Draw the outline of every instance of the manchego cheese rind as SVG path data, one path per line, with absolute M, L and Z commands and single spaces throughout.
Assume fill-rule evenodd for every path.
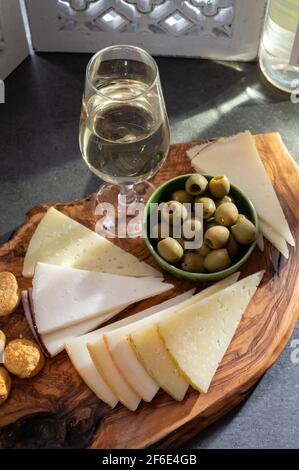
M 233 337 L 241 319 L 263 276 L 264 272 L 258 272 L 207 298 L 201 302 L 160 321 L 158 325 L 158 331 L 169 353 L 180 372 L 193 387 L 201 392 L 207 392 L 214 375 Z
M 184 397 L 187 391 L 189 385 L 177 369 L 170 357 L 157 331 L 157 324 L 162 317 L 173 315 L 177 312 L 183 310 L 192 305 L 194 305 L 213 294 L 220 291 L 233 284 L 238 280 L 240 273 L 237 272 L 203 290 L 191 298 L 168 310 L 154 316 L 150 322 L 141 322 L 131 325 L 131 332 L 127 338 L 137 357 L 149 374 L 159 385 L 162 389 L 176 400 L 181 401 Z
M 24 262 L 23 271 L 23 277 L 33 277 L 35 266 L 37 262 L 68 266 L 79 269 L 103 272 L 114 274 L 139 277 L 145 277 L 149 276 L 158 277 L 162 277 L 161 273 L 146 263 L 139 260 L 133 255 L 125 251 L 108 240 L 74 220 L 60 212 L 53 207 L 50 207 L 36 229 L 30 241 Z

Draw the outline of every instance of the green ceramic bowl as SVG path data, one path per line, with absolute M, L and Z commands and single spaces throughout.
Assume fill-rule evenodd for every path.
M 174 276 L 180 279 L 197 282 L 206 282 L 219 280 L 226 277 L 239 269 L 249 257 L 255 248 L 256 240 L 248 245 L 244 246 L 242 252 L 233 264 L 229 268 L 213 273 L 192 273 L 184 271 L 177 265 L 173 265 L 164 260 L 158 253 L 156 249 L 156 241 L 149 238 L 149 219 L 151 211 L 151 204 L 165 202 L 171 200 L 171 195 L 175 190 L 185 189 L 185 183 L 190 174 L 186 174 L 174 178 L 168 181 L 157 188 L 147 202 L 144 213 L 143 226 L 143 235 L 147 246 L 150 252 L 162 268 Z M 230 194 L 233 198 L 240 212 L 246 215 L 254 224 L 258 229 L 258 219 L 256 211 L 251 201 L 240 189 L 231 184 Z M 206 176 L 209 181 L 213 176 Z

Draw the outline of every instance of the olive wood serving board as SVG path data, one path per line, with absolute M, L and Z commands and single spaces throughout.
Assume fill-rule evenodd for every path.
M 299 208 L 298 204 L 299 170 L 287 151 L 278 133 L 255 136 L 257 145 L 268 173 L 275 187 L 297 244 L 295 248 L 290 248 L 290 259 L 286 260 L 266 241 L 263 254 L 256 248 L 252 256 L 242 268 L 242 277 L 265 268 L 266 273 L 262 282 L 243 318 L 235 336 L 216 374 L 208 394 L 199 394 L 190 388 L 183 402 L 177 403 L 161 390 L 151 403 L 142 402 L 136 412 L 130 412 L 120 404 L 113 410 L 100 401 L 84 384 L 69 361 L 67 354 L 63 352 L 47 362 L 40 375 L 28 380 L 13 378 L 12 395 L 0 408 L 0 448 L 46 448 L 145 448 L 150 446 L 164 448 L 174 447 L 182 444 L 237 405 L 246 397 L 259 379 L 278 357 L 291 335 L 297 319 L 299 280 L 298 274 L 299 268 Z M 0 270 L 11 270 L 17 277 L 21 288 L 27 288 L 32 283 L 21 276 L 24 256 L 34 230 L 51 204 L 36 206 L 28 212 L 25 223 L 0 250 Z M 172 145 L 167 161 L 152 181 L 157 186 L 172 177 L 192 171 L 185 151 L 197 142 L 191 143 Z M 83 199 L 63 204 L 55 204 L 56 208 L 90 228 L 94 227 L 92 212 L 94 194 Z M 32 338 L 21 305 L 15 313 L 8 317 L 0 319 L 0 327 L 5 331 L 8 340 L 21 336 Z M 195 285 L 171 278 L 165 273 L 166 281 L 175 283 L 175 289 L 161 296 L 141 302 L 121 314 L 128 315 L 180 293 Z M 148 252 L 142 239 L 123 239 L 115 241 L 121 246 L 157 268 L 155 261 Z M 201 284 L 195 286 L 200 290 L 206 286 Z

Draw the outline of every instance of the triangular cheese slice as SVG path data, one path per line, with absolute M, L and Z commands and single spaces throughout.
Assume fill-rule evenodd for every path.
M 150 320 L 140 322 L 131 326 L 131 332 L 129 335 L 129 340 L 139 360 L 143 365 L 149 374 L 159 385 L 164 391 L 172 396 L 176 400 L 181 401 L 184 397 L 187 391 L 189 385 L 176 368 L 168 354 L 164 344 L 159 336 L 157 328 L 157 324 L 162 316 L 162 313 L 156 315 Z M 195 304 L 235 283 L 238 279 L 240 273 L 238 272 L 214 284 L 169 310 L 169 315 L 174 315 L 177 311 L 181 311 Z M 122 360 L 124 347 L 119 352 L 118 357 L 113 355 L 120 365 Z M 142 382 L 136 373 L 136 378 L 140 386 Z M 113 333 L 105 335 L 108 339 L 113 337 Z M 127 371 L 126 364 L 123 363 L 123 369 Z M 163 317 L 167 314 L 164 310 Z M 131 385 L 133 385 L 131 378 Z
M 86 384 L 96 395 L 100 399 L 111 406 L 113 408 L 116 404 L 118 399 L 102 376 L 96 368 L 87 349 L 87 344 L 95 342 L 102 337 L 103 333 L 105 333 L 124 326 L 132 322 L 154 314 L 158 312 L 162 309 L 168 308 L 180 302 L 184 299 L 192 296 L 194 291 L 193 290 L 165 301 L 131 316 L 110 324 L 90 333 L 83 335 L 83 336 L 66 341 L 65 347 L 71 361 L 76 370 Z M 129 397 L 123 397 L 127 402 Z
M 127 347 L 121 350 L 117 349 L 119 336 L 123 337 L 124 332 L 128 330 L 133 320 L 140 321 L 152 318 L 154 313 L 159 312 L 186 299 L 192 297 L 192 291 L 187 292 L 156 306 L 154 308 L 148 309 L 130 318 L 131 322 L 124 323 L 116 322 L 119 327 L 108 330 L 104 329 L 95 342 L 90 342 L 87 346 L 94 363 L 121 402 L 130 409 L 138 406 L 136 395 L 140 398 L 150 402 L 157 392 L 159 387 L 148 374 L 136 357 L 130 346 L 126 343 Z M 104 336 L 115 331 L 122 333 L 113 336 L 109 345 Z M 121 385 L 124 379 L 130 387 L 125 394 Z M 114 367 L 109 362 L 109 357 L 106 352 L 102 351 L 107 348 L 113 361 Z M 135 376 L 135 381 L 132 383 L 127 377 Z M 122 357 L 119 359 L 119 355 L 115 355 L 115 350 L 114 345 Z M 132 393 L 133 389 L 135 392 L 135 397 Z M 136 382 L 141 384 L 136 386 Z
M 152 316 L 131 324 L 125 327 L 104 334 L 104 339 L 108 346 L 113 359 L 115 363 L 133 389 L 146 401 L 151 401 L 159 389 L 159 384 L 146 369 L 136 355 L 132 348 L 129 340 L 131 335 L 134 331 L 152 324 L 157 324 L 161 317 L 170 316 L 175 312 L 184 308 L 185 306 L 197 303 L 207 296 L 232 284 L 237 280 L 239 273 L 236 273 L 231 276 L 218 282 L 194 296 L 170 308 L 162 310 Z M 153 350 L 153 355 L 156 353 Z
M 46 334 L 108 313 L 119 308 L 162 293 L 173 288 L 173 285 L 164 283 L 156 278 L 132 278 L 128 276 L 119 276 L 111 274 L 76 269 L 42 263 L 38 263 L 35 270 L 32 295 L 34 318 L 39 334 Z
M 144 262 L 139 261 L 136 257 L 117 246 L 113 243 L 55 209 L 52 206 L 47 212 L 36 229 L 32 237 L 24 260 L 23 273 L 23 277 L 32 277 L 34 273 L 34 269 L 37 262 L 43 262 L 58 265 L 70 266 L 74 268 L 123 275 L 141 277 L 146 276 L 161 277 L 161 273 Z
M 253 138 L 250 132 L 247 131 L 230 138 L 222 138 L 207 145 L 199 146 L 195 150 L 187 152 L 190 158 L 193 167 L 197 172 L 213 175 L 225 174 L 233 184 L 239 187 L 251 200 L 255 207 L 260 218 L 264 220 L 269 226 L 289 243 L 292 245 L 295 243 L 277 196 L 261 160 Z
M 207 392 L 213 377 L 233 337 L 241 319 L 263 276 L 264 272 L 260 272 L 250 276 L 223 290 L 209 297 L 198 304 L 177 312 L 171 316 L 161 320 L 158 325 L 158 331 L 170 355 L 179 371 L 193 387 L 201 392 Z
M 28 289 L 28 291 L 22 291 L 22 302 L 26 318 L 32 333 L 39 344 L 44 353 L 48 357 L 53 357 L 62 351 L 65 347 L 65 343 L 73 338 L 83 335 L 93 330 L 109 320 L 119 313 L 119 312 L 128 306 L 123 306 L 109 312 L 98 317 L 86 320 L 76 324 L 45 334 L 39 334 L 34 323 L 34 313 L 31 306 L 32 300 L 32 289 Z

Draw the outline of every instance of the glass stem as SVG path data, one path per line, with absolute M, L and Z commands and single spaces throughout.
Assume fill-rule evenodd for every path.
M 136 201 L 136 195 L 133 184 L 124 184 L 122 185 L 121 186 L 120 193 L 121 199 L 121 203 L 127 206 L 131 205 L 132 204 Z

